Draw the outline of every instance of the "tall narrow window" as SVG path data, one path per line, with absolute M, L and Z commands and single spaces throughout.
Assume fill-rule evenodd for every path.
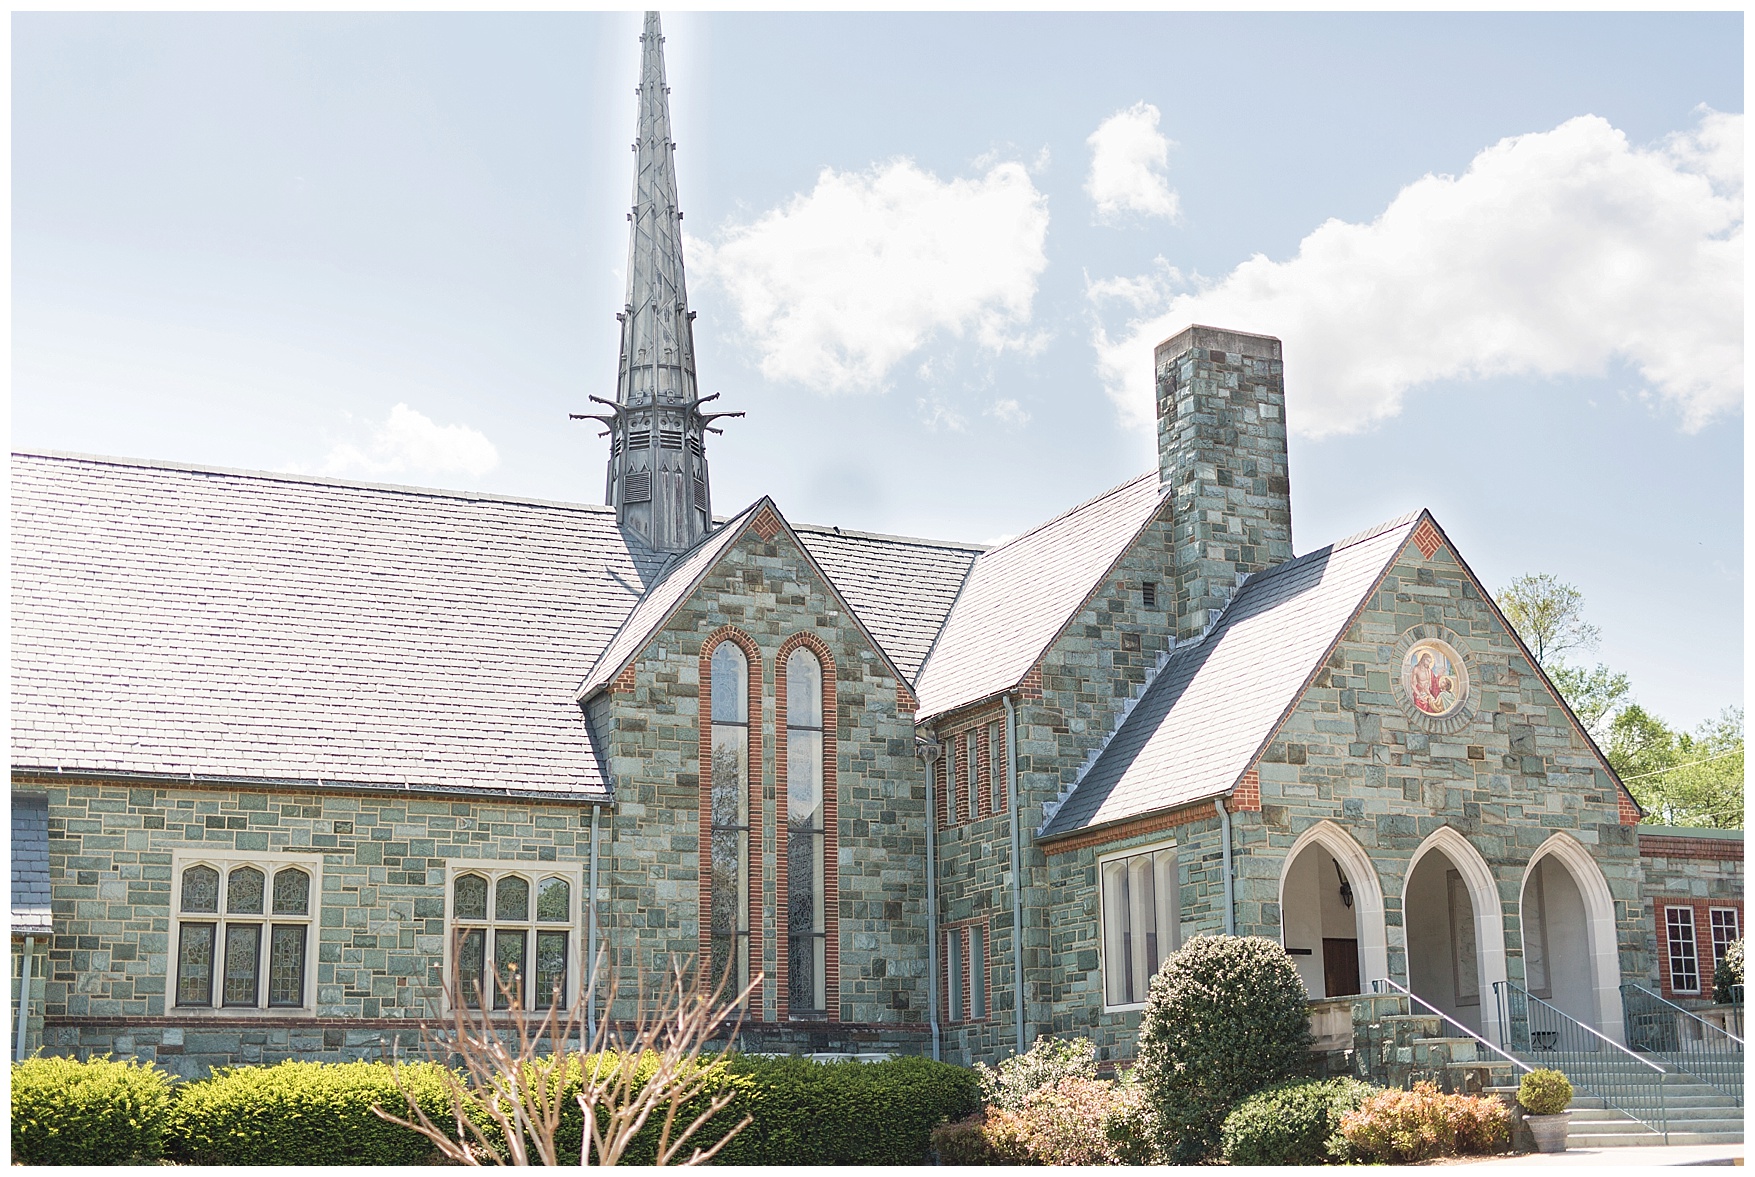
M 969 946 L 970 1009 L 969 1016 L 971 1020 L 985 1020 L 988 1016 L 987 973 L 987 930 L 985 924 L 972 925 L 968 928 Z
M 947 1022 L 956 1023 L 965 1020 L 964 980 L 965 972 L 965 942 L 962 928 L 947 930 L 945 946 L 946 982 L 946 1002 Z
M 957 737 L 952 736 L 945 739 L 944 743 L 943 760 L 945 768 L 945 808 L 947 816 L 947 825 L 954 825 L 960 820 L 959 809 L 959 790 L 957 764 Z
M 176 1007 L 307 1008 L 311 1005 L 306 972 L 306 954 L 312 916 L 313 880 L 321 860 L 301 858 L 297 866 L 258 855 L 246 861 L 215 859 L 188 863 L 180 853 L 175 857 L 177 940 L 175 1003 Z
M 1177 947 L 1179 936 L 1176 865 L 1176 850 L 1169 848 L 1108 858 L 1100 863 L 1104 986 L 1106 1003 L 1112 1007 L 1142 1004 L 1146 999 L 1149 983 L 1164 959 Z
M 825 844 L 824 799 L 823 671 L 819 661 L 807 648 L 795 649 L 786 661 L 787 697 L 787 825 L 786 829 L 788 972 L 788 1006 L 791 1016 L 819 1018 L 825 1014 L 826 998 Z
M 1668 954 L 1670 970 L 1670 987 L 1672 992 L 1693 994 L 1700 992 L 1700 982 L 1696 936 L 1693 908 L 1685 906 L 1672 906 L 1665 909 Z
M 1710 909 L 1709 915 L 1711 928 L 1713 952 L 1713 962 L 1715 971 L 1721 963 L 1731 943 L 1740 938 L 1740 914 L 1736 908 L 1715 908 Z
M 717 644 L 711 656 L 710 913 L 710 966 L 715 984 L 724 978 L 728 990 L 735 994 L 748 983 L 749 906 L 749 665 L 744 651 L 730 640 Z
M 991 811 L 996 814 L 1005 811 L 1007 804 L 1007 791 L 1006 756 L 1003 741 L 1003 726 L 998 720 L 987 724 L 987 743 L 990 767 Z

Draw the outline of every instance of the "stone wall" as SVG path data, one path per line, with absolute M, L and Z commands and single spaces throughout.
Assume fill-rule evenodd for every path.
M 604 853 L 614 865 L 616 885 L 607 902 L 605 929 L 613 938 L 628 993 L 635 944 L 648 968 L 701 949 L 700 706 L 703 644 L 732 629 L 753 649 L 759 688 L 751 694 L 752 745 L 759 745 L 759 835 L 752 832 L 752 878 L 759 872 L 761 889 L 751 938 L 767 983 L 743 1033 L 750 1048 L 827 1050 L 855 1040 L 866 1049 L 921 1050 L 926 1028 L 925 779 L 914 749 L 911 696 L 788 531 L 770 516 L 747 527 L 635 658 L 615 689 L 591 702 L 591 724 L 609 760 L 618 802 L 605 833 Z M 776 678 L 782 647 L 799 634 L 808 635 L 833 661 L 836 747 L 833 766 L 838 892 L 829 946 L 835 1022 L 781 1023 L 779 979 L 784 927 L 778 919 L 784 862 L 780 837 L 783 770 L 777 737 L 784 724 Z

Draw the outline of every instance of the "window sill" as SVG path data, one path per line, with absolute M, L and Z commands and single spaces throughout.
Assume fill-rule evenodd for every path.
M 167 1007 L 166 1017 L 212 1017 L 233 1018 L 243 1021 L 254 1019 L 316 1017 L 315 1008 L 308 1006 L 293 1007 L 279 1006 L 264 1008 L 209 1006 L 188 1006 L 175 1005 Z

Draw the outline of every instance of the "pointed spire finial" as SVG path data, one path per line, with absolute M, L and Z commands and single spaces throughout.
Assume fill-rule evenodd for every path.
M 674 158 L 659 13 L 645 14 L 636 139 L 633 145 L 636 161 L 625 309 L 620 315 L 621 345 L 615 401 L 592 397 L 612 410 L 605 414 L 574 414 L 605 422 L 612 440 L 605 501 L 617 508 L 618 520 L 659 550 L 674 551 L 690 547 L 712 524 L 704 435 L 712 418 L 742 414 L 703 414 L 697 385 L 691 311 L 687 303 Z

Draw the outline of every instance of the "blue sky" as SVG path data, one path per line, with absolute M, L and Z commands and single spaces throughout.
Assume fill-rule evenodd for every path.
M 793 520 L 977 541 L 1011 535 L 1152 465 L 1150 345 L 1191 319 L 1285 338 L 1296 547 L 1305 552 L 1382 519 L 1427 505 L 1491 588 L 1522 572 L 1548 571 L 1580 586 L 1604 638 L 1598 657 L 1631 675 L 1640 701 L 1690 727 L 1743 697 L 1742 15 L 676 14 L 665 25 L 702 388 L 749 412 L 709 448 L 722 512 L 769 492 Z M 599 502 L 606 444 L 565 414 L 612 392 L 631 177 L 637 14 L 265 14 L 18 14 L 13 17 L 13 444 Z

